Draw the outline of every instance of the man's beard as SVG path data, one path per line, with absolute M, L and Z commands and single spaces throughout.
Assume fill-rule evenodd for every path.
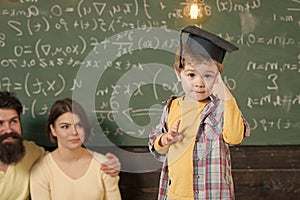
M 23 142 L 23 137 L 19 134 L 15 132 L 10 132 L 12 133 L 6 133 L 0 136 L 0 161 L 8 165 L 10 164 L 14 164 L 18 162 L 24 157 L 25 153 L 25 148 Z M 3 141 L 8 138 L 12 138 L 15 140 L 12 142 L 3 142 Z

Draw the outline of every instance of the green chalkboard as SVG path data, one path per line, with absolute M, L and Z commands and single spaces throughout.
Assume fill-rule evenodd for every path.
M 171 94 L 181 95 L 182 91 L 172 69 L 174 54 L 179 45 L 179 30 L 189 24 L 196 24 L 237 45 L 240 50 L 227 56 L 224 63 L 225 67 L 223 79 L 237 99 L 240 108 L 250 124 L 252 136 L 243 141 L 245 145 L 300 144 L 300 123 L 299 116 L 300 92 L 299 88 L 300 38 L 300 2 L 295 0 L 278 0 L 274 1 L 252 0 L 197 0 L 202 7 L 202 18 L 194 20 L 189 19 L 185 11 L 185 7 L 189 1 L 179 0 L 161 0 L 157 1 L 145 0 L 113 0 L 109 1 L 99 0 L 48 1 L 44 0 L 2 0 L 0 6 L 0 90 L 8 90 L 17 94 L 24 105 L 24 112 L 22 116 L 24 136 L 44 146 L 52 146 L 44 134 L 44 125 L 49 113 L 49 109 L 56 99 L 71 97 L 79 101 L 86 109 L 94 128 L 91 140 L 93 144 L 115 144 L 121 146 L 147 146 L 148 133 L 159 121 L 162 110 L 163 101 Z

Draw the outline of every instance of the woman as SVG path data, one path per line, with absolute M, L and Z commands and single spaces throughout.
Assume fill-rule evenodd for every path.
M 89 122 L 85 112 L 81 105 L 75 101 L 67 98 L 68 99 L 59 100 L 55 102 L 51 109 L 47 124 L 47 134 L 52 142 L 57 143 L 58 148 L 47 155 L 36 164 L 31 171 L 30 186 L 31 196 L 33 200 L 47 199 L 56 200 L 66 199 L 79 200 L 83 199 L 100 200 L 116 200 L 121 199 L 120 192 L 118 186 L 119 176 L 113 177 L 104 173 L 101 169 L 100 163 L 105 162 L 106 158 L 102 155 L 82 147 L 83 142 L 89 135 L 91 131 Z

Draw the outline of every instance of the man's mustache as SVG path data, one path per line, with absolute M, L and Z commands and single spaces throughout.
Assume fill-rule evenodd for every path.
M 9 133 L 5 133 L 1 135 L 0 136 L 0 142 L 4 141 L 5 139 L 10 138 L 16 139 L 23 140 L 23 139 L 22 135 L 21 135 L 16 132 L 11 132 Z

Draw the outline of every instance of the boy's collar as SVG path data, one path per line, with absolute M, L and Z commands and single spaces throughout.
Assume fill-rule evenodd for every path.
M 209 99 L 212 100 L 210 101 L 214 103 L 219 100 L 217 97 L 212 94 L 209 96 Z

